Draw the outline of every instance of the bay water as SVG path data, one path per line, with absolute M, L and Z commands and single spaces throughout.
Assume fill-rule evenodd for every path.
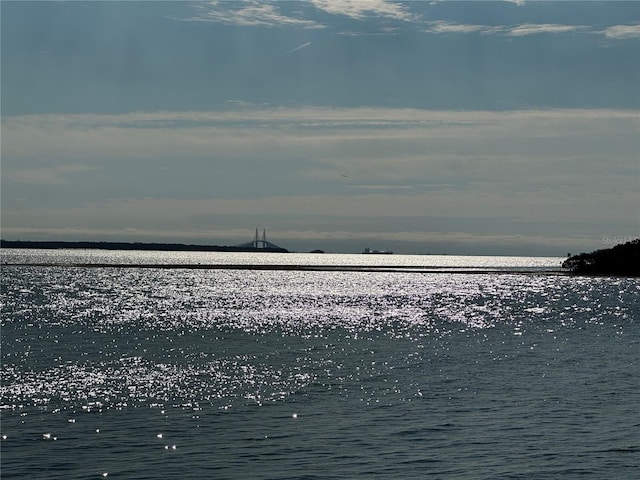
M 640 479 L 640 375 L 640 280 L 636 278 L 568 276 L 559 271 L 561 258 L 163 252 L 76 250 L 3 250 L 1 284 L 1 477 L 8 479 L 71 479 L 110 478 L 143 479 L 424 479 Z

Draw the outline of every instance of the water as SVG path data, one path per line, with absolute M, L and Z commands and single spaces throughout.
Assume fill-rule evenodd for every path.
M 476 479 L 638 478 L 640 459 L 640 418 L 638 411 L 640 280 L 627 278 L 588 278 L 553 274 L 562 259 L 549 258 L 231 254 L 211 253 L 62 251 L 2 251 L 2 263 L 110 263 L 111 267 L 11 266 L 2 267 L 2 478 L 67 479 L 108 478 L 263 479 L 399 478 Z M 260 263 L 292 266 L 283 270 L 135 268 L 136 264 L 256 265 Z M 295 265 L 316 264 L 376 267 L 371 271 L 299 271 Z M 408 271 L 386 271 L 389 266 L 404 266 Z
M 123 266 L 171 265 L 224 267 L 231 266 L 255 266 L 276 265 L 293 267 L 297 266 L 340 267 L 370 267 L 380 269 L 388 269 L 395 268 L 408 270 L 459 271 L 463 270 L 480 271 L 559 271 L 564 258 L 552 257 L 475 256 L 435 255 L 396 255 L 330 254 L 271 253 L 219 252 L 130 251 L 88 250 L 63 249 L 59 250 L 5 249 L 2 253 L 3 262 L 16 263 L 125 265 Z

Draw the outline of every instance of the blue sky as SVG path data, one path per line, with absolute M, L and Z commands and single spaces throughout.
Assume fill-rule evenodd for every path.
M 640 2 L 394 2 L 382 0 L 279 2 L 229 1 L 199 2 L 1 2 L 2 237 L 9 239 L 79 239 L 234 244 L 251 239 L 255 228 L 266 228 L 271 240 L 290 249 L 359 252 L 366 246 L 408 253 L 563 254 L 599 248 L 640 235 Z

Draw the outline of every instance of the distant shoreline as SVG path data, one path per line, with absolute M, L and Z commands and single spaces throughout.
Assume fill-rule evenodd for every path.
M 76 268 L 94 269 L 98 268 L 119 269 L 168 269 L 203 270 L 245 270 L 268 271 L 300 271 L 323 272 L 360 272 L 438 274 L 496 274 L 557 276 L 572 275 L 568 272 L 559 270 L 530 268 L 514 269 L 459 267 L 441 266 L 405 266 L 399 265 L 391 266 L 351 265 L 311 265 L 289 264 L 193 264 L 187 263 L 183 264 L 109 263 L 61 263 L 51 262 L 37 263 L 3 263 L 2 267 Z
M 288 249 L 267 247 L 261 248 L 257 247 L 235 246 L 199 245 L 171 243 L 116 242 L 74 241 L 21 241 L 23 240 L 11 241 L 2 239 L 0 242 L 0 248 L 29 249 L 88 249 L 111 250 L 131 250 L 154 251 L 178 251 L 182 252 L 186 251 L 201 252 L 254 252 L 277 253 L 289 253 Z

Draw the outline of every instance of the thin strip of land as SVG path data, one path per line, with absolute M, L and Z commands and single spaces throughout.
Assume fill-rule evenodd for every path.
M 231 246 L 205 245 L 182 244 L 176 243 L 153 243 L 131 242 L 105 242 L 83 241 L 40 241 L 6 240 L 2 239 L 0 242 L 0 248 L 29 249 L 88 249 L 111 250 L 130 250 L 153 251 L 178 251 L 182 252 L 186 251 L 201 252 L 258 252 L 289 253 L 288 249 L 269 247 Z
M 313 265 L 279 264 L 172 264 L 116 263 L 37 263 L 4 263 L 1 267 L 34 267 L 57 268 L 89 268 L 130 269 L 175 269 L 198 270 L 239 270 L 272 271 L 358 272 L 395 273 L 445 273 L 468 274 L 523 274 L 546 275 L 564 275 L 568 273 L 559 270 L 531 269 L 506 269 L 477 267 L 423 266 L 381 266 L 359 265 Z

